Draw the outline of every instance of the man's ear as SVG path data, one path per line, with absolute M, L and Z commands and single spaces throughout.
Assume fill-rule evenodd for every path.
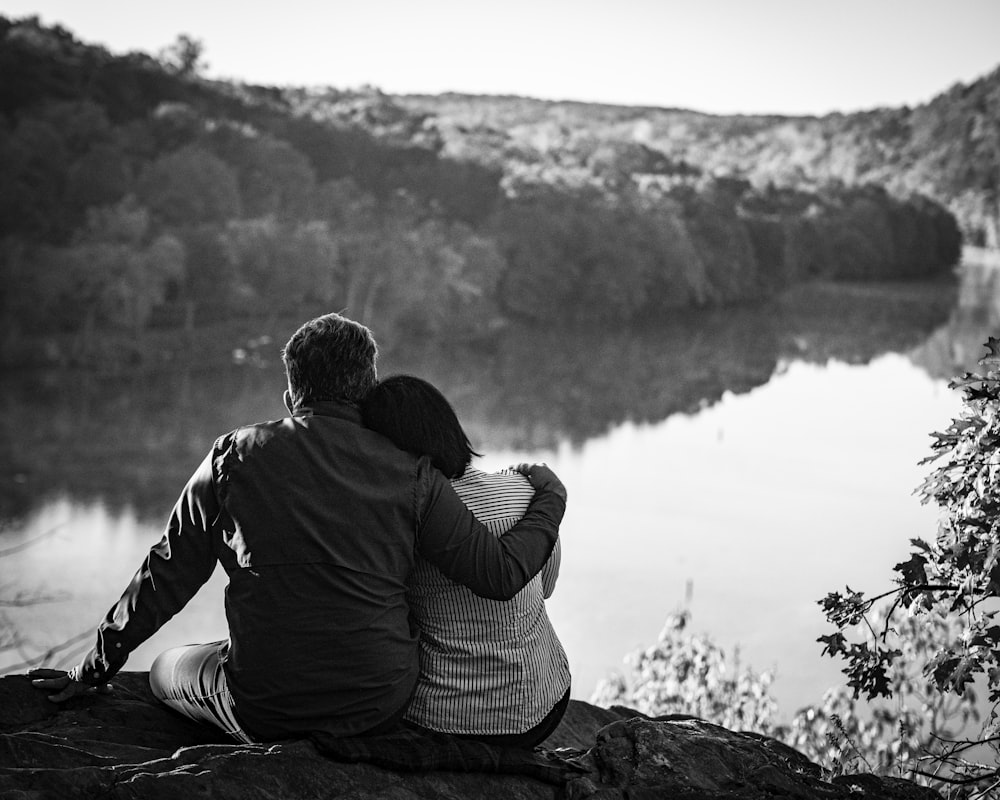
M 286 408 L 290 414 L 294 414 L 294 408 L 292 402 L 292 398 L 289 390 L 287 388 L 283 394 L 283 401 Z

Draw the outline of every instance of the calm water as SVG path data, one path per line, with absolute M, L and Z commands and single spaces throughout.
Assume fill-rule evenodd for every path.
M 694 625 L 728 648 L 739 646 L 742 663 L 778 671 L 774 690 L 784 715 L 819 699 L 824 689 L 842 679 L 834 662 L 820 658 L 816 637 L 827 631 L 815 601 L 843 585 L 874 590 L 889 584 L 892 564 L 905 558 L 909 537 L 934 535 L 937 511 L 920 505 L 912 493 L 927 471 L 916 463 L 929 452 L 929 432 L 945 427 L 959 409 L 959 396 L 946 387 L 948 377 L 973 366 L 988 335 L 1000 333 L 1000 281 L 996 272 L 969 268 L 958 290 L 942 285 L 812 287 L 763 308 L 672 320 L 655 333 L 500 334 L 484 349 L 383 348 L 381 374 L 405 370 L 429 377 L 452 398 L 488 469 L 523 460 L 547 460 L 564 480 L 571 496 L 562 529 L 565 561 L 549 612 L 570 656 L 575 695 L 584 699 L 629 650 L 654 641 L 666 614 L 680 605 L 690 584 Z M 0 670 L 43 656 L 47 648 L 80 637 L 51 654 L 52 661 L 71 664 L 90 643 L 90 631 L 121 591 L 153 542 L 182 484 L 218 435 L 241 423 L 281 415 L 281 372 L 273 344 L 259 348 L 260 363 L 217 370 L 194 364 L 140 379 L 72 373 L 4 374 L 0 515 L 0 637 Z M 166 646 L 225 636 L 221 597 L 226 577 L 220 571 L 185 610 L 131 657 L 128 668 L 143 669 Z

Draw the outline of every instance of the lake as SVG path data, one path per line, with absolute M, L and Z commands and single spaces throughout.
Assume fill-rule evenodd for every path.
M 802 286 L 759 307 L 678 315 L 647 331 L 500 331 L 486 343 L 437 345 L 383 335 L 380 373 L 411 372 L 433 380 L 452 399 L 487 470 L 526 460 L 545 460 L 569 488 L 561 578 L 548 610 L 570 658 L 575 696 L 585 700 L 631 649 L 654 643 L 666 615 L 689 599 L 694 632 L 707 632 L 727 650 L 739 647 L 741 664 L 777 672 L 773 691 L 784 718 L 841 680 L 837 662 L 821 658 L 816 636 L 828 632 L 816 600 L 845 585 L 873 592 L 889 585 L 892 565 L 906 558 L 909 538 L 934 536 L 938 510 L 920 505 L 913 492 L 929 469 L 916 463 L 929 453 L 930 432 L 945 428 L 961 407 L 958 393 L 947 388 L 948 378 L 974 366 L 988 336 L 1000 332 L 1000 271 L 968 265 L 959 283 Z M 194 360 L 138 375 L 57 370 L 5 372 L 0 451 L 4 484 L 0 505 L 0 637 L 0 671 L 41 659 L 69 666 L 90 646 L 92 629 L 121 592 L 160 530 L 180 488 L 218 435 L 240 424 L 282 415 L 281 341 L 233 342 L 234 362 L 223 368 Z M 221 597 L 226 578 L 220 569 L 187 608 L 131 656 L 128 669 L 144 669 L 167 646 L 225 636 Z

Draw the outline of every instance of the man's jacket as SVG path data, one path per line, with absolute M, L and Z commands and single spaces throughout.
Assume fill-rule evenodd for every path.
M 506 599 L 517 593 L 543 566 L 555 543 L 566 502 L 558 492 L 540 488 L 521 522 L 500 539 L 490 534 L 459 500 L 448 480 L 425 459 L 403 452 L 383 437 L 362 427 L 356 408 L 321 401 L 285 419 L 240 428 L 220 438 L 183 490 L 162 537 L 98 629 L 97 642 L 80 667 L 80 679 L 95 686 L 113 677 L 131 652 L 186 604 L 221 562 L 230 578 L 225 601 L 231 645 L 225 671 L 239 723 L 257 740 L 264 741 L 323 731 L 339 736 L 362 733 L 394 717 L 408 701 L 418 675 L 416 632 L 410 625 L 405 590 L 417 551 L 448 576 L 487 598 Z

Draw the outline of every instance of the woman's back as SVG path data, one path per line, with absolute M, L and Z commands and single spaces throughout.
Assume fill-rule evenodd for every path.
M 545 611 L 544 599 L 552 593 L 559 568 L 560 548 L 558 542 L 546 566 L 510 602 L 487 601 L 445 577 L 438 569 L 419 559 L 412 575 L 408 598 L 414 619 L 420 630 L 420 677 L 406 718 L 425 727 L 450 733 L 498 735 L 520 733 L 538 724 L 568 690 L 570 677 L 566 656 Z M 470 467 L 452 483 L 458 495 L 482 523 L 499 538 L 522 517 L 534 493 L 529 481 L 515 471 L 488 473 Z

